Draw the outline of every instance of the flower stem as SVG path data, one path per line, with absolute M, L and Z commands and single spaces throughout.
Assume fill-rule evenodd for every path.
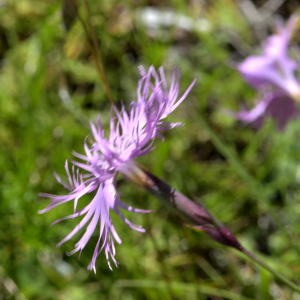
M 91 21 L 91 15 L 89 6 L 87 1 L 85 0 L 84 1 L 87 13 L 88 27 L 87 26 L 85 22 L 78 12 L 77 7 L 76 9 L 75 4 L 72 0 L 71 3 L 74 7 L 77 17 L 81 23 L 86 35 L 90 48 L 92 57 L 95 64 L 96 69 L 101 80 L 107 97 L 111 105 L 114 103 L 111 91 L 108 82 L 103 63 L 102 55 L 101 54 L 98 44 L 94 28 Z M 91 32 L 91 36 L 89 32 L 89 30 Z
M 91 14 L 88 2 L 87 0 L 84 0 L 84 2 L 88 16 L 87 19 L 91 34 L 91 40 L 89 40 L 91 47 L 92 53 L 96 67 L 101 78 L 109 101 L 110 101 L 111 105 L 113 104 L 113 99 L 112 94 L 110 89 L 105 71 L 102 57 L 98 44 L 94 28 L 91 21 Z
M 292 289 L 300 294 L 300 288 L 296 286 L 296 285 L 283 275 L 278 272 L 272 268 L 241 245 L 232 234 L 222 223 L 205 205 L 200 199 L 196 198 L 197 201 L 205 210 L 210 215 L 214 222 L 217 227 L 222 230 L 222 232 L 223 236 L 228 238 L 234 242 L 229 246 L 232 246 L 239 251 L 243 253 L 247 256 L 253 261 L 260 266 L 268 271 L 277 278 L 283 282 L 287 285 Z
M 263 268 L 270 272 L 272 275 L 283 282 L 292 289 L 300 295 L 300 288 L 283 275 L 278 272 L 272 268 L 263 261 L 257 257 L 255 255 L 244 248 L 240 250 L 242 252 L 247 256 L 255 263 L 259 265 Z

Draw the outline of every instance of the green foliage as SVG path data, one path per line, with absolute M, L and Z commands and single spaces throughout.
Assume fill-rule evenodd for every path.
M 61 194 L 65 192 L 52 175 L 54 170 L 64 176 L 64 161 L 71 157 L 72 150 L 83 153 L 83 140 L 89 133 L 88 122 L 99 114 L 107 130 L 110 116 L 110 106 L 91 56 L 87 38 L 79 20 L 71 15 L 67 31 L 64 27 L 62 17 L 62 1 L 5 0 L 0 9 L 0 214 L 0 299 L 73 299 L 204 299 L 299 299 L 285 286 L 235 252 L 211 241 L 205 235 L 186 228 L 154 198 L 120 178 L 118 184 L 125 204 L 157 211 L 148 215 L 126 214 L 130 220 L 145 227 L 147 232 L 143 234 L 130 230 L 117 216 L 113 216 L 115 226 L 123 242 L 116 250 L 120 266 L 111 272 L 107 266 L 104 253 L 97 259 L 97 275 L 86 270 L 92 256 L 97 238 L 96 232 L 78 260 L 76 255 L 68 256 L 64 253 L 72 250 L 80 234 L 57 250 L 56 244 L 73 229 L 77 221 L 69 220 L 49 228 L 50 223 L 61 217 L 72 213 L 72 205 L 63 205 L 41 216 L 36 212 L 47 206 L 49 201 L 38 197 L 39 192 Z M 292 121 L 284 132 L 278 132 L 270 120 L 257 133 L 222 114 L 222 108 L 237 110 L 242 100 L 252 106 L 256 95 L 242 80 L 236 70 L 229 67 L 229 62 L 235 59 L 237 51 L 233 46 L 237 36 L 251 45 L 256 43 L 252 31 L 235 2 L 230 0 L 218 1 L 213 5 L 201 6 L 202 1 L 163 1 L 156 7 L 162 11 L 172 8 L 174 13 L 183 13 L 193 21 L 200 17 L 204 25 L 187 31 L 174 25 L 151 29 L 138 20 L 138 14 L 151 2 L 145 1 L 89 1 L 94 25 L 110 87 L 117 105 L 123 100 L 127 107 L 132 100 L 139 76 L 137 66 L 163 65 L 168 75 L 176 64 L 184 70 L 181 82 L 182 92 L 197 75 L 198 81 L 189 96 L 170 118 L 183 122 L 186 126 L 166 133 L 164 143 L 157 141 L 155 151 L 138 160 L 146 168 L 186 195 L 197 195 L 231 229 L 248 249 L 256 251 L 261 258 L 299 284 L 300 190 L 300 120 Z M 86 21 L 88 15 L 80 0 L 78 10 Z M 228 151 L 234 154 L 234 160 L 227 155 Z

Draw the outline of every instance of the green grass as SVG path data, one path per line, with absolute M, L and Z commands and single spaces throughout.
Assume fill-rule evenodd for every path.
M 290 289 L 234 251 L 209 240 L 206 235 L 187 229 L 154 198 L 119 177 L 118 188 L 123 202 L 133 206 L 157 211 L 148 215 L 126 214 L 132 222 L 143 225 L 147 231 L 143 234 L 130 230 L 116 215 L 112 218 L 123 243 L 116 247 L 116 258 L 121 265 L 112 272 L 108 269 L 104 253 L 97 258 L 97 274 L 87 271 L 97 240 L 96 232 L 78 260 L 77 255 L 67 256 L 66 252 L 72 250 L 80 234 L 57 249 L 56 244 L 75 227 L 76 221 L 69 220 L 49 228 L 50 223 L 61 217 L 72 213 L 72 205 L 62 205 L 42 216 L 36 213 L 50 202 L 37 196 L 41 192 L 60 194 L 66 193 L 53 176 L 53 170 L 64 176 L 64 161 L 72 157 L 72 149 L 82 154 L 84 138 L 90 134 L 88 122 L 100 115 L 106 130 L 109 124 L 110 105 L 90 54 L 87 38 L 77 18 L 68 31 L 64 28 L 61 1 L 6 0 L 0 9 L 0 286 L 0 299 L 72 300 L 87 299 L 201 299 L 259 299 L 300 299 Z M 251 48 L 259 45 L 250 26 L 234 1 L 224 0 L 202 9 L 196 0 L 188 4 L 183 0 L 160 2 L 156 9 L 171 8 L 173 12 L 184 14 L 194 20 L 200 17 L 210 25 L 208 30 L 180 30 L 174 26 L 158 29 L 155 34 L 136 20 L 136 11 L 149 5 L 148 1 L 94 1 L 89 1 L 92 17 L 110 88 L 117 107 L 122 99 L 127 107 L 135 94 L 139 75 L 138 66 L 163 65 L 169 80 L 173 66 L 182 68 L 181 94 L 197 75 L 198 80 L 190 95 L 168 119 L 185 123 L 184 128 L 176 128 L 166 133 L 164 143 L 157 141 L 155 150 L 138 160 L 147 169 L 186 195 L 200 197 L 221 221 L 225 223 L 244 245 L 273 267 L 295 282 L 300 284 L 300 221 L 299 187 L 300 183 L 300 119 L 291 121 L 284 132 L 278 132 L 270 120 L 257 132 L 222 114 L 222 108 L 237 110 L 242 101 L 254 106 L 255 93 L 228 63 L 244 57 L 233 45 L 233 37 L 238 36 Z M 64 88 L 71 96 L 63 101 L 60 96 Z M 86 11 L 81 3 L 79 12 L 86 21 Z

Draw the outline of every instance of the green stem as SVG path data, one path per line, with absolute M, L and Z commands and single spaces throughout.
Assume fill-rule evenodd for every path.
M 88 17 L 87 16 L 88 21 L 89 29 L 90 27 L 91 36 L 90 36 L 89 30 L 85 22 L 78 12 L 78 8 L 77 10 L 76 5 L 72 0 L 71 3 L 72 5 L 77 17 L 81 23 L 86 35 L 90 48 L 92 57 L 95 64 L 96 69 L 101 80 L 106 94 L 109 101 L 111 105 L 114 103 L 111 91 L 108 82 L 106 74 L 104 69 L 103 62 L 100 50 L 97 41 L 96 35 L 91 20 L 91 15 L 90 11 L 89 6 L 86 0 L 84 0 L 85 6 L 87 11 Z
M 278 272 L 272 268 L 263 261 L 250 252 L 244 248 L 239 251 L 243 252 L 246 255 L 254 262 L 259 265 L 263 268 L 270 272 L 272 275 L 283 282 L 292 289 L 300 295 L 300 288 L 283 275 Z
M 91 21 L 91 14 L 88 2 L 87 0 L 83 0 L 87 11 L 88 16 L 87 19 L 91 34 L 91 39 L 89 39 L 89 41 L 91 45 L 92 53 L 96 66 L 97 69 L 104 86 L 109 102 L 110 100 L 111 106 L 113 103 L 113 99 L 112 95 L 107 78 L 104 68 L 103 60 L 102 57 L 97 40 L 97 39 L 94 28 Z
M 300 288 L 298 287 L 286 277 L 279 273 L 264 262 L 246 249 L 240 245 L 240 247 L 235 247 L 236 249 L 240 251 L 246 255 L 253 261 L 268 271 L 272 274 L 277 278 L 283 282 L 292 289 L 300 294 Z M 196 198 L 197 202 L 201 205 L 210 216 L 214 222 L 216 226 L 220 229 L 223 228 L 227 229 L 222 223 L 205 205 L 200 199 Z M 228 232 L 225 232 L 226 235 L 228 235 Z

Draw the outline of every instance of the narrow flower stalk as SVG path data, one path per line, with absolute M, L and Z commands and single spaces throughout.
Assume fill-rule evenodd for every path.
M 71 11 L 76 15 L 82 26 L 86 35 L 87 40 L 89 44 L 92 58 L 99 76 L 103 84 L 104 90 L 109 101 L 112 106 L 114 104 L 112 93 L 110 88 L 108 82 L 106 74 L 104 67 L 102 56 L 98 45 L 96 36 L 94 28 L 91 21 L 91 15 L 89 5 L 87 1 L 84 1 L 87 13 L 87 19 L 88 27 L 84 20 L 81 16 L 78 9 L 78 1 L 74 0 L 68 0 L 68 4 L 70 7 L 69 11 L 73 10 Z
M 100 51 L 94 27 L 91 20 L 91 13 L 88 1 L 84 0 L 85 8 L 86 6 L 87 16 L 87 20 L 89 28 L 91 33 L 91 38 L 89 35 L 87 29 L 86 31 L 87 37 L 88 37 L 94 62 L 99 74 L 104 86 L 105 91 L 109 101 L 111 105 L 114 103 L 112 94 L 109 85 L 108 81 L 104 67 L 103 59 Z
M 299 62 L 289 56 L 289 45 L 292 35 L 296 28 L 299 15 L 295 14 L 290 17 L 285 27 L 282 21 L 277 23 L 277 33 L 269 37 L 266 41 L 264 46 L 263 53 L 259 56 L 250 56 L 236 67 L 246 81 L 257 90 L 259 94 L 256 106 L 250 110 L 242 106 L 240 112 L 228 112 L 228 114 L 245 123 L 251 125 L 255 128 L 259 128 L 262 124 L 265 117 L 268 116 L 272 117 L 277 123 L 279 130 L 283 130 L 289 120 L 298 117 L 298 110 L 295 102 L 300 102 L 300 88 L 299 79 L 296 75 L 296 72 L 299 68 Z

